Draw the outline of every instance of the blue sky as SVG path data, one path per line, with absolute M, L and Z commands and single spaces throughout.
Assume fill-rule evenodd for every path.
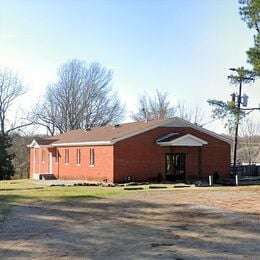
M 96 61 L 113 70 L 113 86 L 126 106 L 127 113 L 126 121 L 130 112 L 135 110 L 138 93 L 145 91 L 149 94 L 153 94 L 156 88 L 162 91 L 167 91 L 173 104 L 182 99 L 191 107 L 198 105 L 205 111 L 205 122 L 210 121 L 210 108 L 206 102 L 208 98 L 221 99 L 229 99 L 229 94 L 236 89 L 229 86 L 227 78 L 229 67 L 245 66 L 251 68 L 246 62 L 246 51 L 253 43 L 252 33 L 240 18 L 238 10 L 239 6 L 238 0 L 137 0 L 108 0 L 104 1 L 70 0 L 16 0 L 0 1 L 0 66 L 16 70 L 23 78 L 28 87 L 28 94 L 19 101 L 26 110 L 38 102 L 47 85 L 55 80 L 57 67 L 69 59 L 76 58 L 89 62 Z M 256 106 L 260 101 L 260 86 L 259 81 L 253 85 L 245 88 L 247 93 L 250 97 L 249 106 Z M 215 123 L 207 126 L 212 130 L 223 131 L 220 123 Z M 258 112 L 254 112 L 254 117 L 259 120 Z

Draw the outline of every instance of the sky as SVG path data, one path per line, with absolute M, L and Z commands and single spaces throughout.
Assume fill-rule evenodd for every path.
M 125 121 L 130 121 L 130 113 L 136 111 L 138 94 L 145 92 L 150 95 L 154 95 L 156 89 L 162 92 L 167 92 L 172 105 L 177 105 L 178 101 L 184 101 L 191 109 L 198 105 L 205 114 L 204 123 L 211 121 L 211 109 L 206 101 L 210 99 L 230 100 L 230 94 L 237 89 L 230 86 L 227 77 L 230 73 L 229 68 L 242 66 L 251 68 L 247 61 L 246 50 L 253 45 L 253 33 L 240 18 L 238 0 L 95 0 L 0 0 L 0 68 L 7 67 L 17 72 L 26 84 L 28 91 L 17 103 L 27 112 L 39 102 L 44 94 L 47 85 L 57 80 L 57 68 L 66 61 L 76 58 L 90 63 L 96 61 L 113 71 L 113 87 L 126 107 L 126 114 Z M 260 80 L 249 86 L 244 86 L 242 91 L 249 95 L 249 107 L 256 107 L 260 102 Z M 215 122 L 204 126 L 217 132 L 224 132 L 223 123 Z M 250 113 L 254 120 L 260 121 L 260 111 Z

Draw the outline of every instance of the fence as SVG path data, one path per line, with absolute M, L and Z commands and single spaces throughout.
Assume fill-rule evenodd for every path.
M 237 165 L 235 166 L 231 165 L 231 175 L 238 175 L 242 177 L 245 176 L 260 176 L 260 165 L 256 165 L 252 164 L 254 165 Z

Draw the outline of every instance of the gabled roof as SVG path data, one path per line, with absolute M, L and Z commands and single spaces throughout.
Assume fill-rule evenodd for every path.
M 30 147 L 36 147 L 34 148 L 45 146 L 49 147 L 50 146 L 51 148 L 51 144 L 56 141 L 58 141 L 58 139 L 54 138 L 56 139 L 52 138 L 44 138 L 46 139 L 40 138 L 35 138 L 30 145 L 27 146 Z
M 229 143 L 233 142 L 229 139 L 203 128 L 176 117 L 172 118 L 162 119 L 153 120 L 146 122 L 145 121 L 139 122 L 126 123 L 118 125 L 109 125 L 101 127 L 97 127 L 89 130 L 73 130 L 69 132 L 61 134 L 51 137 L 44 139 L 49 141 L 51 146 L 72 146 L 95 145 L 111 145 L 117 142 L 159 127 L 190 127 L 219 139 Z

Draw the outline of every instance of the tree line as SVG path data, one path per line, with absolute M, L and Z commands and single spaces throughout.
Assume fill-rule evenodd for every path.
M 0 71 L 0 179 L 8 179 L 14 175 L 14 166 L 23 164 L 23 160 L 18 160 L 19 156 L 13 157 L 19 151 L 12 146 L 12 140 L 20 148 L 24 141 L 19 137 L 19 133 L 29 125 L 40 126 L 46 129 L 49 135 L 53 135 L 77 129 L 86 129 L 109 124 L 116 124 L 123 120 L 125 112 L 125 108 L 118 96 L 112 87 L 112 71 L 108 69 L 96 62 L 88 64 L 76 59 L 68 61 L 59 67 L 57 72 L 58 80 L 47 87 L 45 94 L 37 104 L 26 114 L 13 120 L 10 118 L 14 118 L 12 110 L 17 99 L 26 93 L 26 87 L 19 78 L 19 76 L 10 70 L 6 69 Z M 131 114 L 131 118 L 136 121 L 150 120 L 178 116 L 194 123 L 200 124 L 204 116 L 201 110 L 197 107 L 194 109 L 188 107 L 184 102 L 179 102 L 175 107 L 171 104 L 168 93 L 156 90 L 155 96 L 151 96 L 146 93 L 140 94 L 137 101 L 137 111 Z M 18 166 L 19 170 L 25 168 Z
M 10 117 L 10 113 L 16 100 L 26 93 L 26 88 L 16 73 L 6 69 L 0 71 L 0 179 L 10 179 L 15 173 L 14 164 L 19 160 L 14 156 L 17 151 L 12 145 L 12 141 L 17 140 L 18 143 L 22 143 L 17 132 L 27 126 L 36 125 L 46 128 L 50 135 L 61 133 L 76 129 L 86 129 L 109 124 L 115 124 L 121 121 L 124 117 L 125 109 L 117 94 L 112 88 L 112 71 L 95 62 L 88 65 L 82 61 L 74 59 L 67 62 L 58 69 L 58 80 L 47 87 L 45 95 L 37 105 L 27 114 L 21 117 L 17 117 L 12 114 L 13 121 Z M 156 90 L 155 95 L 151 96 L 144 92 L 139 95 L 137 102 L 137 111 L 131 114 L 132 119 L 137 121 L 163 118 L 167 117 L 178 116 L 199 125 L 203 122 L 204 113 L 197 107 L 192 109 L 183 102 L 179 101 L 177 105 L 172 105 L 169 99 L 167 92 Z M 248 78 L 253 80 L 260 76 L 260 32 L 259 28 L 260 20 L 260 4 L 259 0 L 239 0 L 241 17 L 247 24 L 249 28 L 255 31 L 254 40 L 254 46 L 247 51 L 248 61 L 252 66 L 252 70 L 247 70 L 243 68 L 237 68 L 238 76 L 230 75 L 231 84 L 237 85 L 240 80 Z M 238 121 L 236 108 L 226 102 L 214 100 L 208 100 L 209 104 L 213 106 L 213 118 L 224 119 L 228 119 L 227 125 L 231 131 L 234 127 L 234 122 Z M 245 116 L 241 113 L 241 117 Z

